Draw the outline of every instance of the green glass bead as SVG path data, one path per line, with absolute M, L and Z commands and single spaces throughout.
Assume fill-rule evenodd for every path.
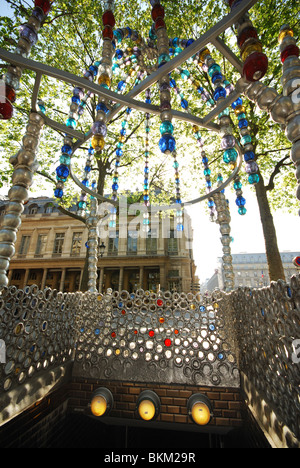
M 225 151 L 223 157 L 223 161 L 227 164 L 231 162 L 235 162 L 237 158 L 237 152 L 234 148 L 230 148 Z
M 242 187 L 242 183 L 240 181 L 236 181 L 234 184 L 234 189 L 237 190 L 241 189 Z
M 71 157 L 70 156 L 66 154 L 62 154 L 60 157 L 60 163 L 65 165 L 69 165 L 71 161 Z
M 241 139 L 242 146 L 243 145 L 245 145 L 252 142 L 252 137 L 249 135 L 244 135 Z

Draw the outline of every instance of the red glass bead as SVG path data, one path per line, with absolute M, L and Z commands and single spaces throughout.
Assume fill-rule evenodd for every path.
M 154 337 L 155 333 L 152 329 L 151 331 L 150 329 L 149 334 L 150 337 Z
M 9 100 L 11 103 L 15 102 L 16 98 L 16 93 L 14 89 L 10 86 L 6 84 L 6 86 L 5 90 L 6 96 Z
M 127 312 L 123 309 L 121 312 L 122 315 L 125 315 L 126 313 Z
M 113 31 L 112 27 L 109 26 L 105 26 L 103 30 L 102 35 L 103 39 L 108 39 L 112 40 L 113 38 Z
M 170 347 L 172 343 L 172 341 L 168 338 L 166 339 L 165 339 L 164 343 L 166 347 Z
M 263 77 L 267 71 L 268 67 L 268 59 L 266 55 L 260 52 L 254 52 L 248 56 L 244 64 L 243 69 L 243 75 L 248 81 L 253 82 L 257 81 Z
M 103 25 L 106 26 L 111 26 L 113 28 L 115 25 L 115 18 L 113 13 L 111 13 L 113 12 L 109 10 L 105 12 L 102 17 Z
M 49 0 L 35 0 L 35 7 L 40 7 L 43 11 L 46 16 L 49 12 L 51 8 L 51 4 Z
M 159 4 L 156 4 L 153 8 L 151 13 L 153 21 L 155 22 L 158 18 L 164 18 L 165 14 L 165 12 L 163 6 Z
M 11 119 L 11 118 L 13 114 L 13 108 L 12 104 L 7 100 L 9 99 L 5 99 L 5 102 L 1 102 L 1 100 L 4 100 L 4 97 L 0 98 L 0 119 L 8 120 Z
M 114 332 L 112 332 L 111 335 L 112 338 L 115 338 L 116 337 L 116 333 Z
M 281 59 L 282 63 L 284 63 L 286 59 L 290 56 L 295 56 L 299 57 L 299 48 L 295 45 L 291 44 L 285 48 L 281 54 Z
M 158 18 L 155 22 L 155 28 L 156 30 L 160 28 L 165 28 L 166 26 L 164 20 L 162 18 Z
M 157 305 L 160 306 L 164 305 L 163 304 L 163 301 L 160 299 L 157 300 Z
M 248 27 L 244 29 L 239 36 L 238 35 L 237 41 L 239 48 L 243 48 L 242 47 L 244 43 L 247 39 L 252 38 L 258 39 L 258 37 L 256 29 L 253 27 Z

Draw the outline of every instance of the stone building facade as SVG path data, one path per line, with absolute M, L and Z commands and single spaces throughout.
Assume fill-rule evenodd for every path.
M 10 284 L 22 288 L 26 285 L 36 284 L 41 289 L 48 287 L 66 292 L 73 292 L 79 290 L 81 285 L 86 261 L 88 245 L 88 231 L 84 223 L 60 212 L 51 198 L 31 198 L 26 205 L 22 217 L 22 222 L 18 235 L 15 254 L 11 261 L 8 275 Z M 103 240 L 98 238 L 98 246 L 104 241 L 105 249 L 102 258 L 99 250 L 97 287 L 100 293 L 109 288 L 120 291 L 124 289 L 130 292 L 140 288 L 155 292 L 159 290 L 184 291 L 199 290 L 199 281 L 195 274 L 196 269 L 191 248 L 192 242 L 192 231 L 190 220 L 187 216 L 184 222 L 188 229 L 188 241 L 184 231 L 181 236 L 177 238 L 176 230 L 172 229 L 172 219 L 170 225 L 170 235 L 164 236 L 162 223 L 156 224 L 156 235 L 119 237 L 119 225 L 116 226 L 114 237 L 108 237 Z M 0 216 L 4 214 L 6 201 L 2 201 L 0 208 Z M 76 211 L 76 205 L 69 210 Z

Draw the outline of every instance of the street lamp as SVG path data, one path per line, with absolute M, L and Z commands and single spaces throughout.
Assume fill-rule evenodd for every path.
M 104 251 L 106 247 L 103 241 L 102 241 L 101 245 L 99 247 L 100 252 L 100 256 L 103 257 Z

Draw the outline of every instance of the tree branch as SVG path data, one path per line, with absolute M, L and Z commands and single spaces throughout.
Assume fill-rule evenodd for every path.
M 273 172 L 270 177 L 268 185 L 265 187 L 266 191 L 272 191 L 275 187 L 274 180 L 276 176 L 280 173 L 282 167 L 285 166 L 290 165 L 288 164 L 284 164 L 284 162 L 291 156 L 287 155 L 278 162 L 275 167 Z M 293 162 L 289 163 L 292 164 L 292 163 Z

